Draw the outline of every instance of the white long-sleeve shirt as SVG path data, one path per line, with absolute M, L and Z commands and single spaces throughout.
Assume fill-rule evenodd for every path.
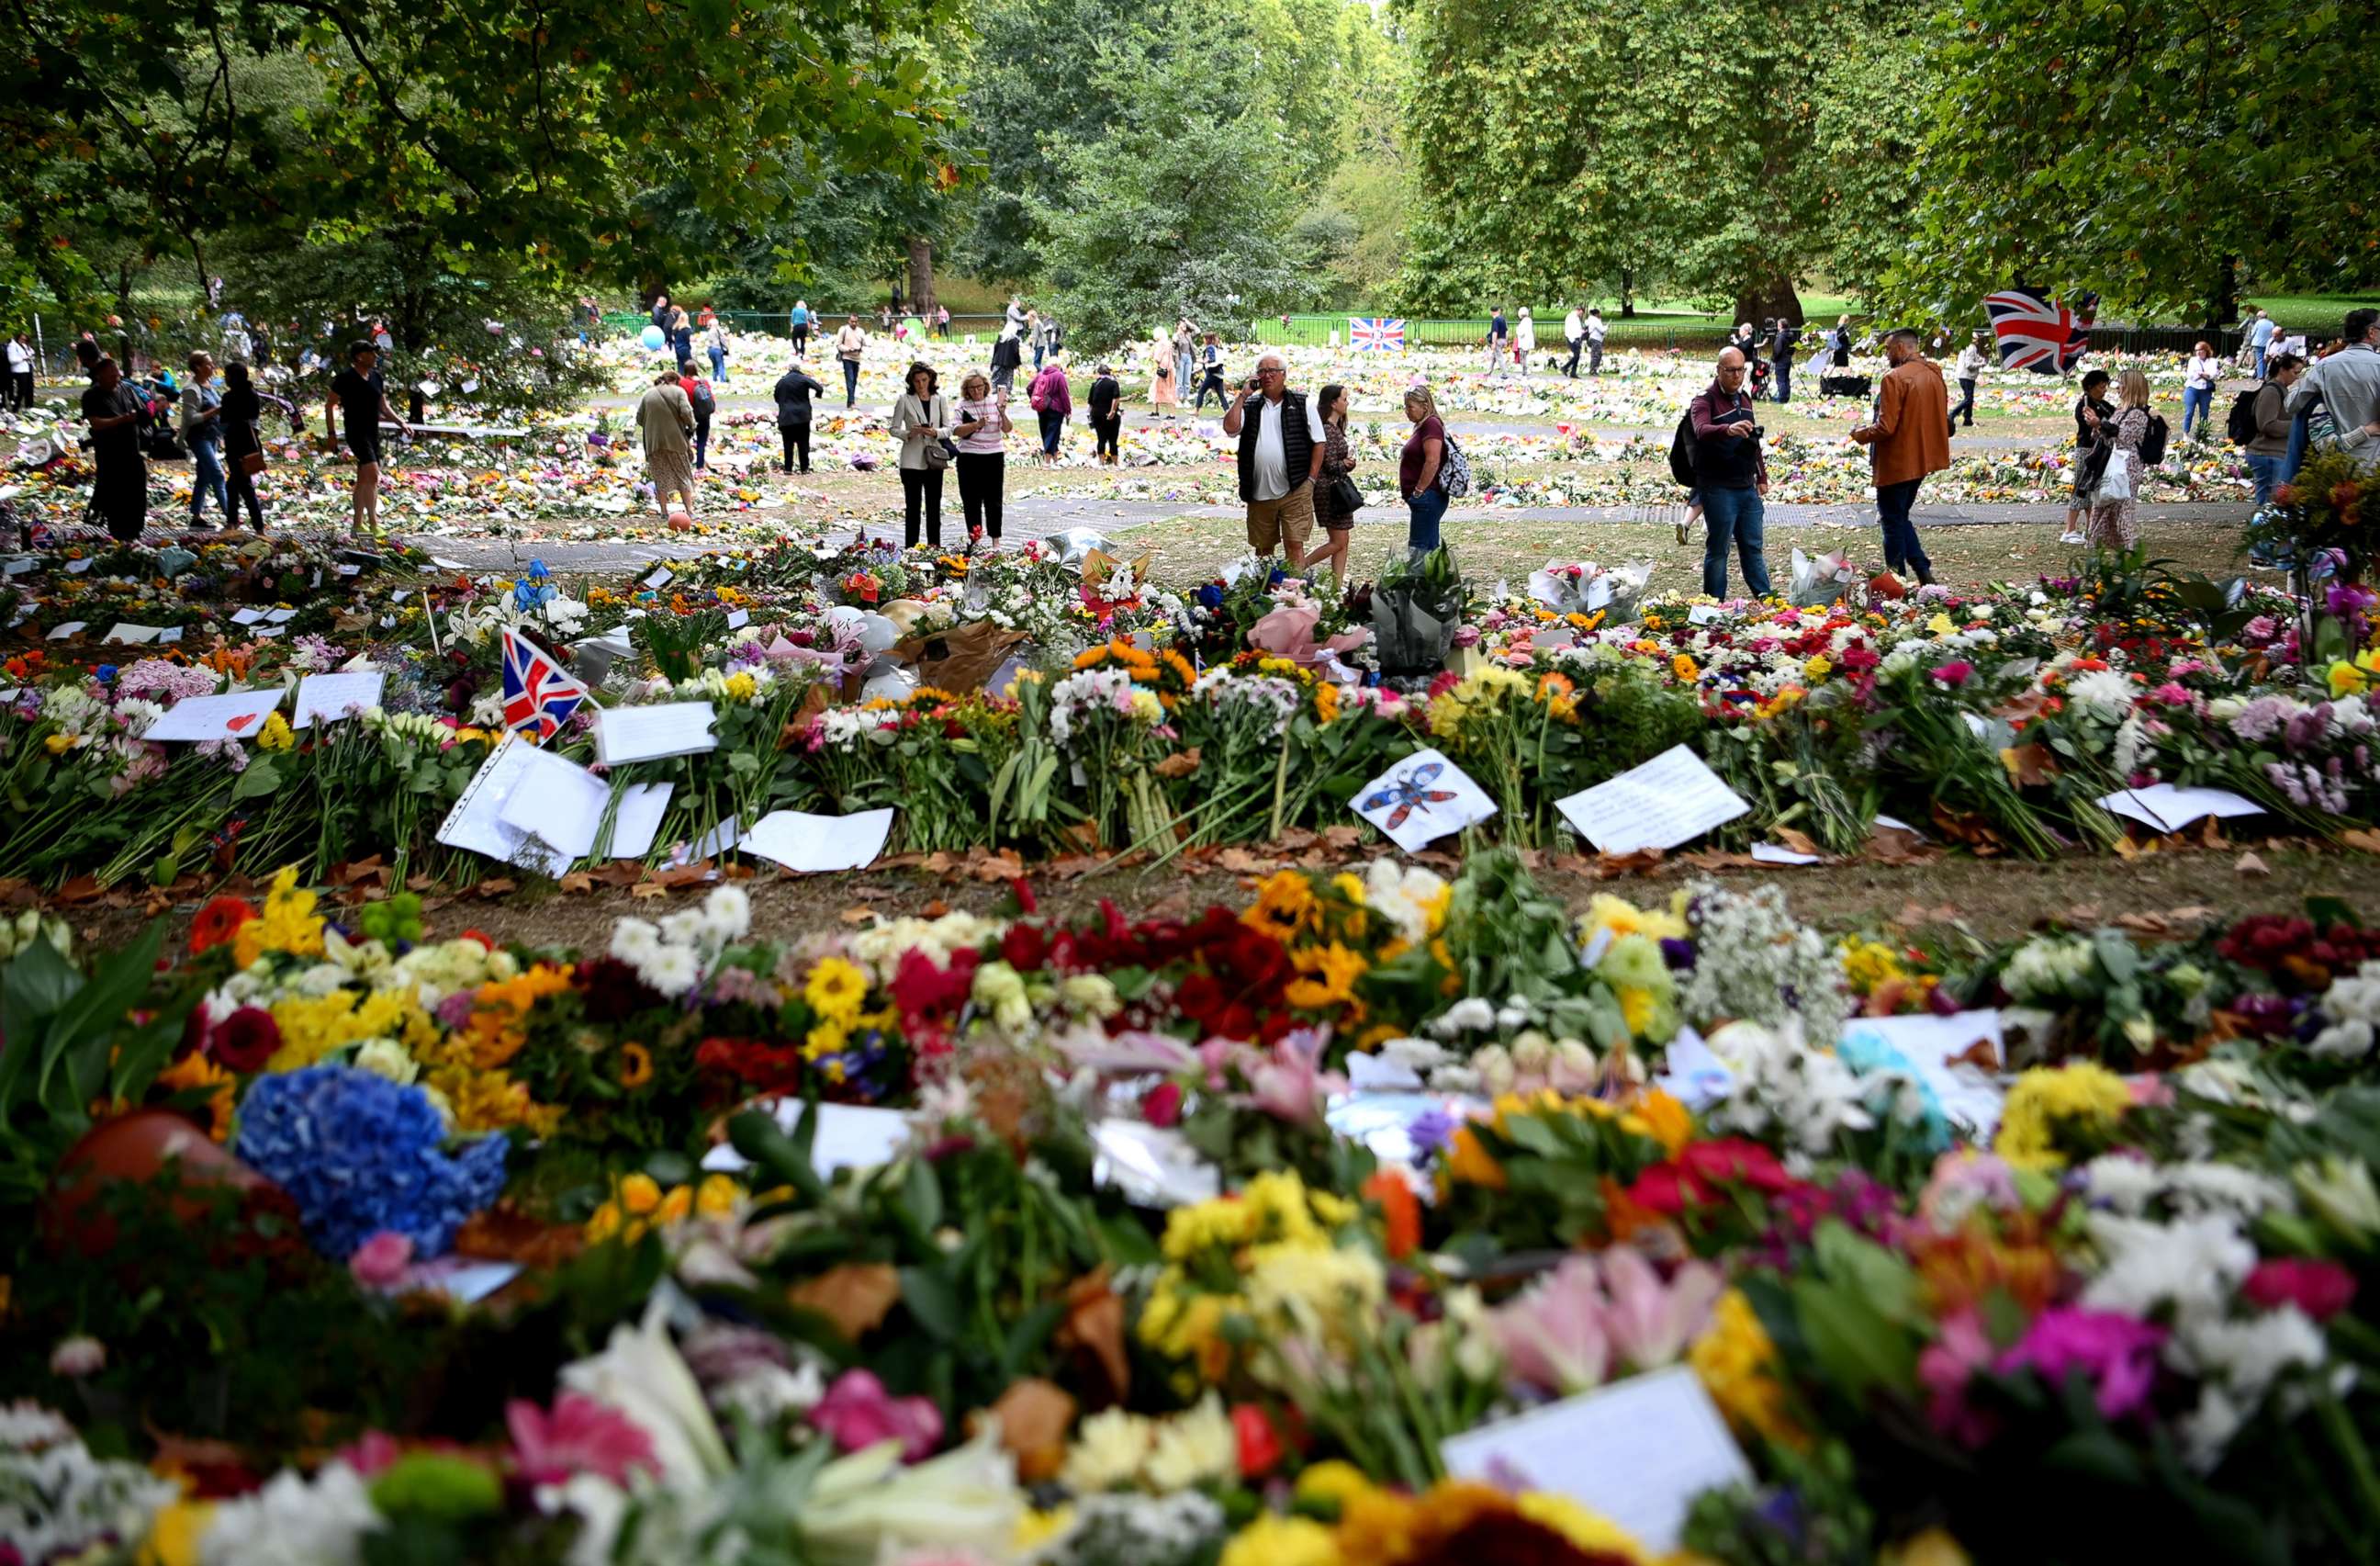
M 2211 357 L 2193 355 L 2188 361 L 2186 368 L 2186 385 L 2188 389 L 2203 390 L 2214 388 L 2219 375 L 2220 368 L 2218 361 Z

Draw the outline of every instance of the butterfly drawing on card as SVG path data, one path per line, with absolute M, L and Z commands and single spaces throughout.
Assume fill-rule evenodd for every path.
M 1395 804 L 1383 828 L 1390 833 L 1398 830 L 1416 809 L 1427 814 L 1431 803 L 1451 801 L 1459 796 L 1453 791 L 1428 789 L 1445 768 L 1444 762 L 1430 762 L 1409 771 L 1399 771 L 1389 785 L 1364 801 L 1363 811 L 1369 812 Z

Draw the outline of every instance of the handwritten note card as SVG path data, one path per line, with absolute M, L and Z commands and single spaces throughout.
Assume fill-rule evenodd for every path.
M 820 873 L 855 870 L 866 867 L 881 853 L 893 818 L 893 810 L 887 808 L 843 816 L 826 816 L 789 811 L 774 811 L 756 822 L 740 845 L 745 851 L 771 860 L 796 873 Z
M 300 681 L 297 691 L 293 728 L 308 728 L 316 721 L 330 722 L 346 716 L 349 709 L 370 709 L 380 705 L 385 676 L 378 670 L 309 674 Z
M 1725 785 L 1689 748 L 1681 744 L 1628 772 L 1556 802 L 1562 814 L 1598 851 L 1613 854 L 1676 847 L 1748 812 L 1750 805 Z
M 716 716 L 712 703 L 698 701 L 606 708 L 599 711 L 596 720 L 597 760 L 609 765 L 714 751 L 718 742 L 710 728 Z

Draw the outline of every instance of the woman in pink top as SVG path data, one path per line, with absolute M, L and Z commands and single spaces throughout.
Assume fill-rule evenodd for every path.
M 1073 410 L 1068 382 L 1061 360 L 1053 355 L 1029 385 L 1028 398 L 1038 417 L 1041 435 L 1041 459 L 1044 465 L 1055 465 L 1058 459 L 1062 430 Z
M 975 371 L 963 378 L 953 434 L 958 451 L 955 464 L 965 524 L 970 540 L 985 535 L 995 541 L 1002 537 L 1004 477 L 1004 435 L 1014 428 L 1006 410 L 1006 393 L 994 391 L 985 374 Z

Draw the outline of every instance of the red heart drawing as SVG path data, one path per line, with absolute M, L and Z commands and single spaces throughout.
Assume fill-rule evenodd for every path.
M 227 730 L 236 733 L 259 721 L 259 715 L 252 713 L 244 713 L 225 720 Z

